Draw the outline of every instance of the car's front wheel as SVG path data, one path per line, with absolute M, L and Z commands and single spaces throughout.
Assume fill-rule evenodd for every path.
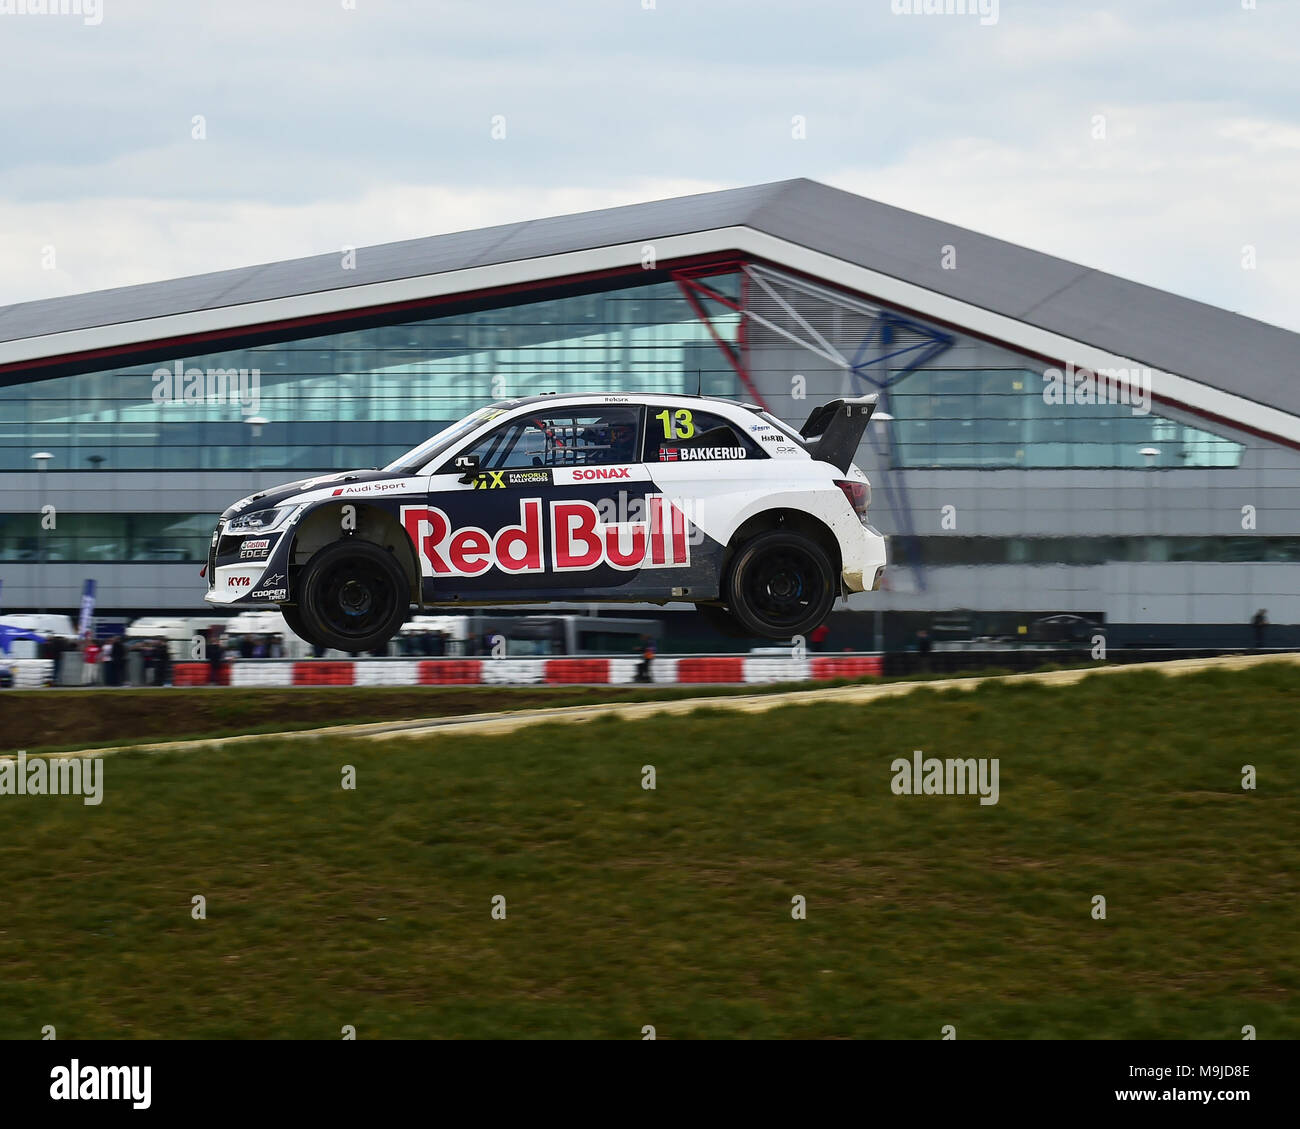
M 703 622 L 711 629 L 726 638 L 733 639 L 752 638 L 751 633 L 741 625 L 730 610 L 720 605 L 715 604 L 697 603 L 695 607 Z
M 307 642 L 350 652 L 370 651 L 391 639 L 407 619 L 410 608 L 410 587 L 403 568 L 386 549 L 366 541 L 347 539 L 326 546 L 313 555 L 299 576 L 297 623 L 289 626 Z
M 834 568 L 826 552 L 814 541 L 798 533 L 775 530 L 760 534 L 740 547 L 730 569 L 727 584 L 727 602 L 733 616 L 746 631 L 766 638 L 787 640 L 811 631 L 823 622 L 832 608 L 837 592 Z
M 298 607 L 291 605 L 280 605 L 278 609 L 285 619 L 287 625 L 294 635 L 306 640 L 304 623 L 301 611 Z

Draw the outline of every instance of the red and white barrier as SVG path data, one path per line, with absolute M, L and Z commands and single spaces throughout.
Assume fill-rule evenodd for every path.
M 464 685 L 554 685 L 627 684 L 635 682 L 639 658 L 566 657 L 562 658 L 506 658 L 477 658 L 336 660 L 244 660 L 222 664 L 218 683 L 242 687 L 355 685 L 362 686 Z M 803 657 L 734 655 L 657 657 L 651 665 L 652 681 L 657 684 L 747 684 L 814 681 L 881 675 L 884 658 L 879 654 L 811 655 Z M 209 684 L 211 668 L 201 663 L 175 663 L 172 677 L 177 686 Z

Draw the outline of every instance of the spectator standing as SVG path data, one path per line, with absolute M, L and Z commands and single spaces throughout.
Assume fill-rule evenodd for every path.
M 100 646 L 88 633 L 85 639 L 83 656 L 84 660 L 82 684 L 97 684 L 99 672 L 98 666 L 101 650 Z
M 927 629 L 922 628 L 917 633 L 916 640 L 917 650 L 920 660 L 921 669 L 926 671 L 930 670 L 930 655 L 932 648 L 932 640 Z
M 1253 617 L 1251 622 L 1254 635 L 1254 649 L 1263 649 L 1265 642 L 1266 631 L 1269 624 L 1266 609 L 1259 609 Z
M 172 662 L 168 641 L 164 638 L 160 638 L 155 641 L 155 662 L 156 684 L 163 686 L 172 686 Z
M 127 650 L 125 642 L 121 635 L 116 635 L 110 645 L 110 652 L 108 672 L 110 686 L 120 686 L 124 685 L 124 679 L 127 656 Z
M 648 636 L 643 636 L 641 644 L 641 660 L 638 665 L 635 677 L 635 681 L 648 683 L 653 681 L 652 670 L 652 665 L 656 652 L 653 640 Z
M 63 654 L 65 647 L 65 641 L 61 635 L 51 635 L 48 640 L 48 655 L 52 659 L 51 678 L 51 685 L 58 686 L 62 665 Z
M 220 629 L 215 627 L 210 630 L 207 646 L 207 656 L 209 667 L 209 683 L 213 685 L 219 685 L 223 653 L 223 649 L 220 639 Z

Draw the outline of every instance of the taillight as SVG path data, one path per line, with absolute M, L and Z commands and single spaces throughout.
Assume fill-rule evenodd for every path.
M 858 517 L 865 523 L 867 519 L 868 509 L 870 501 L 870 489 L 867 483 L 854 480 L 836 480 L 835 484 L 842 490 Z

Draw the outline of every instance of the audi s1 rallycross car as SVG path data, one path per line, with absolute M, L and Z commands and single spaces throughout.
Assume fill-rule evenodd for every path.
M 886 563 L 884 538 L 868 523 L 870 484 L 852 459 L 877 401 L 874 396 L 834 400 L 816 408 L 797 432 L 763 409 L 723 399 L 674 395 L 550 394 L 495 403 L 472 413 L 384 467 L 317 477 L 258 492 L 224 511 L 213 534 L 206 568 L 208 604 L 234 609 L 277 604 L 294 632 L 313 644 L 353 652 L 373 651 L 395 635 L 414 609 L 557 601 L 690 602 L 729 634 L 788 640 L 820 625 L 840 595 L 878 588 Z

